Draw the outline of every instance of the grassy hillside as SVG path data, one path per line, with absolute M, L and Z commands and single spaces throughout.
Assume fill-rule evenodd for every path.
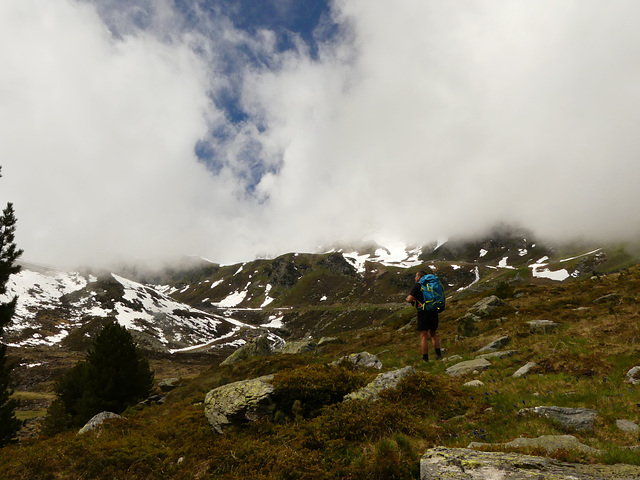
M 174 363 L 162 356 L 150 359 L 160 376 L 181 375 L 181 386 L 168 394 L 165 404 L 133 408 L 125 413 L 126 419 L 110 423 L 97 432 L 79 436 L 74 431 L 49 438 L 39 437 L 0 450 L 0 468 L 3 479 L 94 479 L 203 478 L 238 479 L 417 478 L 420 455 L 431 446 L 465 447 L 471 442 L 504 443 L 521 436 L 568 433 L 602 452 L 598 454 L 559 451 L 554 456 L 568 461 L 610 463 L 621 462 L 640 464 L 640 453 L 624 448 L 639 444 L 638 434 L 621 432 L 614 423 L 618 418 L 639 422 L 639 387 L 624 383 L 625 373 L 640 362 L 640 267 L 634 266 L 616 273 L 559 284 L 512 283 L 506 289 L 501 276 L 482 285 L 483 291 L 465 291 L 454 295 L 442 316 L 440 334 L 447 358 L 458 354 L 465 360 L 473 358 L 477 350 L 499 336 L 509 335 L 512 353 L 492 360 L 488 370 L 453 379 L 444 373 L 450 362 L 422 363 L 414 328 L 402 328 L 415 316 L 410 307 L 358 305 L 350 307 L 365 319 L 363 328 L 346 332 L 331 331 L 344 343 L 327 345 L 308 354 L 261 357 L 230 366 L 219 367 L 220 358 L 208 357 L 208 366 L 197 356 Z M 202 402 L 208 390 L 227 383 L 275 372 L 276 384 L 283 400 L 274 419 L 228 429 L 223 435 L 214 434 L 205 417 Z M 364 351 L 378 355 L 386 371 L 412 364 L 419 373 L 376 402 L 334 403 L 326 393 L 340 387 L 352 389 L 373 379 L 379 371 L 350 371 L 325 366 L 343 355 Z M 554 423 L 538 417 L 517 415 L 521 408 L 543 405 L 597 408 L 598 416 L 593 432 L 567 432 Z M 508 304 L 477 323 L 469 337 L 460 319 L 474 303 L 492 293 L 500 293 Z M 316 311 L 312 305 L 302 313 L 321 322 L 349 307 L 338 305 Z M 551 333 L 531 333 L 527 321 L 549 319 L 561 325 Z M 512 378 L 512 373 L 529 361 L 538 365 L 524 378 Z M 464 387 L 464 383 L 474 378 L 483 381 L 484 387 Z

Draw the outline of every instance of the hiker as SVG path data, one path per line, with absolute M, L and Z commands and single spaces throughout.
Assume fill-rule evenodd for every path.
M 417 330 L 420 335 L 422 359 L 429 362 L 428 351 L 429 353 L 429 336 L 433 344 L 437 360 L 442 359 L 439 339 L 436 335 L 439 322 L 438 310 L 427 310 L 422 308 L 422 303 L 423 295 L 421 291 L 420 279 L 428 274 L 421 269 L 415 276 L 415 284 L 406 299 L 407 302 L 416 307 L 417 311 Z

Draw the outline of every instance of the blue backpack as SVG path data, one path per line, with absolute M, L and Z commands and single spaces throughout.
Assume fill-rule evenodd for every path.
M 423 303 L 417 302 L 417 308 L 428 311 L 434 311 L 441 312 L 445 310 L 445 298 L 442 284 L 436 276 L 432 274 L 429 274 L 422 276 L 419 282 L 421 286 L 421 291 L 423 295 Z

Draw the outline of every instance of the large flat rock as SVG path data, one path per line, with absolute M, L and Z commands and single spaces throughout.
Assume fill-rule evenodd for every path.
M 425 452 L 420 463 L 420 480 L 606 480 L 640 480 L 640 466 L 624 465 L 588 465 L 559 462 L 548 458 L 514 453 L 494 452 L 483 452 L 460 448 L 436 447 Z

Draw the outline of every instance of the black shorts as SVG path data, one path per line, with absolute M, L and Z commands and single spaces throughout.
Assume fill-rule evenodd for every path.
M 438 311 L 427 311 L 419 310 L 417 314 L 417 331 L 431 331 L 433 334 L 437 330 L 439 323 Z

